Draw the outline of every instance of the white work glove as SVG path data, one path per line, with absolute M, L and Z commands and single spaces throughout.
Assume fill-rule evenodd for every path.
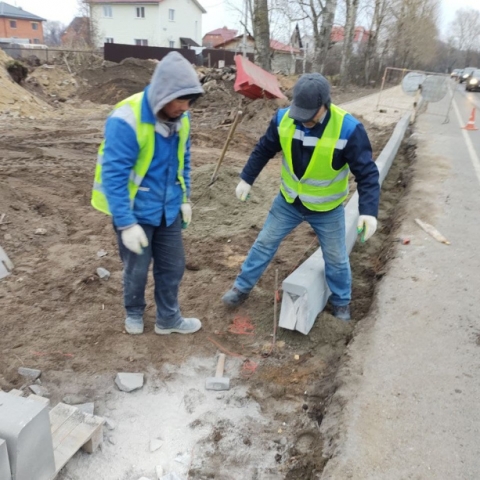
M 181 211 L 183 223 L 183 228 L 187 228 L 190 223 L 191 223 L 192 219 L 192 207 L 190 203 L 183 203 L 181 206 Z
M 248 183 L 243 180 L 241 180 L 237 186 L 236 189 L 236 195 L 238 199 L 242 201 L 246 201 L 248 197 L 251 187 Z
M 377 228 L 377 220 L 374 216 L 366 215 L 360 215 L 358 220 L 357 229 L 357 233 L 361 234 L 361 243 L 366 242 L 375 232 Z
M 139 225 L 135 225 L 120 232 L 122 241 L 126 248 L 135 253 L 139 255 L 143 253 L 143 248 L 148 247 L 149 243 L 147 237 L 143 228 Z

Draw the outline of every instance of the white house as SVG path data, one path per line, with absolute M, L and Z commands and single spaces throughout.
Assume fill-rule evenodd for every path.
M 185 40 L 190 39 L 200 45 L 202 41 L 202 16 L 206 11 L 197 0 L 89 0 L 92 23 L 95 32 L 97 46 L 102 47 L 104 43 L 113 43 L 178 48 L 185 44 Z

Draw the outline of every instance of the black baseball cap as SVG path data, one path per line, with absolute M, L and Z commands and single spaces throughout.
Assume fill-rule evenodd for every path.
M 330 97 L 330 84 L 321 74 L 317 73 L 303 74 L 294 86 L 292 105 L 290 107 L 289 116 L 293 119 L 302 123 L 306 123 L 312 120 L 323 105 L 329 107 L 331 102 Z

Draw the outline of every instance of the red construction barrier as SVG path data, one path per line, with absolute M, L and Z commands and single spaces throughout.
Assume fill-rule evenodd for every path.
M 235 60 L 237 72 L 234 88 L 237 92 L 251 99 L 268 98 L 272 98 L 287 99 L 281 91 L 278 84 L 277 78 L 273 75 L 259 67 L 241 55 L 236 55 Z

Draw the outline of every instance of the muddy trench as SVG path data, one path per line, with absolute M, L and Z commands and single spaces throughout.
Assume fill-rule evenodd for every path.
M 415 149 L 404 142 L 383 184 L 379 216 L 379 231 L 364 245 L 357 243 L 350 256 L 353 280 L 352 304 L 353 320 L 349 325 L 326 340 L 337 345 L 336 354 L 328 358 L 328 367 L 323 373 L 297 400 L 298 406 L 296 414 L 298 418 L 307 417 L 313 422 L 314 428 L 299 431 L 296 444 L 277 458 L 288 466 L 285 477 L 286 480 L 311 480 L 318 479 L 328 460 L 322 453 L 324 440 L 316 427 L 320 427 L 329 401 L 338 387 L 335 377 L 342 360 L 342 356 L 348 344 L 355 337 L 355 327 L 368 313 L 374 300 L 376 285 L 388 271 L 390 261 L 395 255 L 399 240 L 397 233 L 404 214 L 404 198 L 408 195 L 412 174 L 411 167 L 416 160 Z M 321 341 L 316 348 L 322 351 Z

